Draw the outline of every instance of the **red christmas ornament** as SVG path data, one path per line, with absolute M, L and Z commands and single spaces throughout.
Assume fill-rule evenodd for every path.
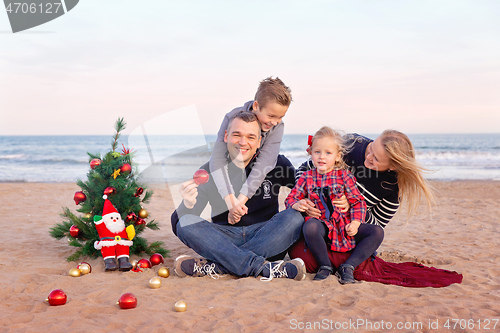
M 135 225 L 145 225 L 146 223 L 145 219 L 138 217 L 136 219 Z
M 122 165 L 120 169 L 121 173 L 126 174 L 130 173 L 132 170 L 132 168 L 130 164 L 126 163 Z
M 86 196 L 82 191 L 79 191 L 75 193 L 74 198 L 75 204 L 78 205 L 80 203 L 85 201 L 87 197 Z
M 67 296 L 64 291 L 60 289 L 56 289 L 51 292 L 46 300 L 49 304 L 49 305 L 54 306 L 63 305 L 65 304 L 67 300 Z
M 136 194 L 134 194 L 134 197 L 139 197 L 143 192 L 144 191 L 142 187 L 139 187 L 136 192 Z
M 203 169 L 198 169 L 194 174 L 193 178 L 196 184 L 200 185 L 203 184 L 207 183 L 209 179 L 209 175 L 207 171 Z
M 164 259 L 162 255 L 158 253 L 154 253 L 149 259 L 152 265 L 153 266 L 157 265 L 162 264 L 164 263 Z
M 137 267 L 140 269 L 144 269 L 148 268 L 148 269 L 152 267 L 152 263 L 147 259 L 140 259 L 137 263 Z
M 132 212 L 128 214 L 126 218 L 127 223 L 129 221 L 135 220 L 134 221 L 138 220 L 137 219 L 137 217 L 135 213 L 133 212 Z
M 117 191 L 116 188 L 112 187 L 107 187 L 104 191 L 103 193 L 108 196 L 116 194 Z
M 92 169 L 96 169 L 94 168 L 98 166 L 103 162 L 100 159 L 92 159 L 90 163 L 91 170 Z
M 71 236 L 75 238 L 78 238 L 80 233 L 80 229 L 76 226 L 74 225 L 72 225 L 69 230 Z
M 126 309 L 135 308 L 137 305 L 137 298 L 131 293 L 124 293 L 120 298 L 117 303 L 121 309 Z

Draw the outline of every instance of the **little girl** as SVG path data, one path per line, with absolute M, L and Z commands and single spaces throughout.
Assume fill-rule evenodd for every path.
M 322 212 L 319 219 L 306 216 L 303 228 L 304 237 L 307 245 L 320 266 L 313 280 L 324 280 L 334 271 L 328 255 L 327 242 L 333 252 L 346 252 L 352 250 L 356 244 L 353 236 L 357 234 L 360 224 L 365 221 L 366 205 L 364 198 L 356 187 L 356 181 L 353 175 L 348 171 L 343 159 L 344 146 L 342 135 L 328 127 L 322 127 L 312 138 L 308 151 L 314 164 L 314 168 L 302 174 L 285 201 L 285 205 L 301 212 L 305 212 L 310 206 L 314 206 Z M 344 193 L 350 205 L 350 210 L 344 214 L 332 204 L 333 200 L 340 198 Z M 341 277 L 344 271 L 342 263 L 339 268 L 337 274 L 341 282 L 345 280 Z

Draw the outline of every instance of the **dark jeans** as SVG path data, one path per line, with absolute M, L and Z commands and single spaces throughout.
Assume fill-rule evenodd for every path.
M 181 217 L 178 223 L 177 230 L 179 239 L 185 244 L 203 257 L 220 265 L 225 272 L 241 277 L 252 276 L 258 276 L 268 259 L 285 251 L 299 239 L 304 219 L 300 213 L 290 208 L 275 215 L 268 221 L 249 226 L 221 225 L 209 222 L 196 215 L 186 215 Z

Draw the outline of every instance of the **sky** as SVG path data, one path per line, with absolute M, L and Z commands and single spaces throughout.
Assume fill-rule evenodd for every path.
M 253 98 L 259 82 L 269 76 L 278 76 L 292 89 L 293 101 L 285 117 L 285 134 L 311 134 L 324 125 L 348 132 L 375 133 L 391 128 L 408 133 L 499 133 L 500 123 L 500 0 L 459 1 L 393 0 L 308 1 L 282 0 L 251 1 L 81 0 L 75 8 L 55 20 L 23 32 L 12 33 L 6 12 L 0 9 L 0 135 L 31 135 L 112 134 L 115 120 L 124 116 L 130 131 L 169 118 L 163 134 L 192 134 L 202 128 L 205 134 L 216 134 L 225 114 Z M 187 109 L 196 111 L 178 119 L 173 115 Z

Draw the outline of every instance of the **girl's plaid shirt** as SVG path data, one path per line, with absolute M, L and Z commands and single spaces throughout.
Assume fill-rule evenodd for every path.
M 352 250 L 355 246 L 355 242 L 354 237 L 346 235 L 345 226 L 353 220 L 356 220 L 365 223 L 366 207 L 366 202 L 356 186 L 356 181 L 353 175 L 347 170 L 338 169 L 325 174 L 319 174 L 315 168 L 303 173 L 286 199 L 285 204 L 287 208 L 291 207 L 297 202 L 305 198 L 310 199 L 321 212 L 320 219 L 328 226 L 329 232 L 329 237 L 332 242 L 331 247 L 332 251 L 345 252 Z M 350 210 L 345 213 L 341 213 L 335 206 L 328 204 L 333 200 L 342 196 L 344 193 L 350 205 Z M 329 211 L 328 206 L 333 207 L 333 212 L 327 213 Z M 328 194 L 326 197 L 321 198 L 322 193 Z M 306 222 L 311 217 L 305 217 Z M 331 216 L 327 219 L 327 214 Z

